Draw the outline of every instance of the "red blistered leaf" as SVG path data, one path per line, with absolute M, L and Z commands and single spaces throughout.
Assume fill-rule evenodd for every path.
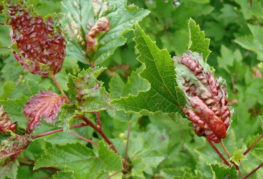
M 15 132 L 16 128 L 16 122 L 11 122 L 11 120 L 7 113 L 4 111 L 3 106 L 0 106 L 0 133 L 7 133 L 8 131 L 9 130 Z
M 13 53 L 16 59 L 24 68 L 28 69 L 31 73 L 40 75 L 46 77 L 49 75 L 58 73 L 61 69 L 64 61 L 66 44 L 65 40 L 59 30 L 55 30 L 51 17 L 45 20 L 40 16 L 34 15 L 31 11 L 27 10 L 23 7 L 23 3 L 18 3 L 20 4 L 7 5 L 9 16 L 7 20 L 7 24 L 11 26 L 10 32 L 11 42 L 16 45 L 17 49 Z
M 186 115 L 188 119 L 192 121 L 195 132 L 198 136 L 206 136 L 209 140 L 219 143 L 221 139 L 226 137 L 226 132 L 229 125 L 230 116 L 231 114 L 227 104 L 228 101 L 224 85 L 218 82 L 218 81 L 208 69 L 208 66 L 205 66 L 201 58 L 198 54 L 189 51 L 181 57 L 177 58 L 174 58 L 178 71 L 178 75 L 181 75 L 179 82 L 182 86 L 188 99 L 187 105 L 185 106 L 183 110 Z
M 15 159 L 23 150 L 25 150 L 30 142 L 30 138 L 28 136 L 24 136 L 16 135 L 12 137 L 11 137 L 8 139 L 1 142 L 0 149 L 0 159 L 2 159 L 0 163 L 1 165 L 5 164 L 10 161 Z
M 24 107 L 23 111 L 25 116 L 29 117 L 29 123 L 28 121 L 27 131 L 30 133 L 37 127 L 40 125 L 41 119 L 43 117 L 45 118 L 43 119 L 49 123 L 54 123 L 57 119 L 57 115 L 59 111 L 61 106 L 65 103 L 66 99 L 64 96 L 60 96 L 57 94 L 50 91 L 40 91 L 40 93 L 29 100 Z

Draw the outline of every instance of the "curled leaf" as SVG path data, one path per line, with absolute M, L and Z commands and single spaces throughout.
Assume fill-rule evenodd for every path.
M 54 27 L 53 22 L 51 18 L 45 20 L 40 16 L 33 15 L 33 13 L 23 7 L 23 2 L 18 4 L 7 4 L 8 11 L 9 15 L 7 22 L 11 27 L 10 35 L 12 44 L 16 46 L 13 52 L 16 59 L 24 68 L 28 69 L 31 73 L 40 75 L 46 77 L 51 74 L 57 74 L 61 69 L 63 64 L 65 53 L 66 43 L 59 30 L 55 30 Z
M 198 53 L 194 53 L 190 51 L 180 57 L 175 57 L 176 70 L 178 77 L 177 81 L 179 85 L 184 91 L 187 98 L 187 105 L 183 109 L 188 119 L 192 121 L 195 132 L 198 136 L 206 136 L 210 140 L 216 142 L 220 142 L 221 139 L 226 137 L 226 132 L 229 125 L 230 116 L 231 114 L 227 104 L 228 101 L 224 84 L 221 78 L 217 79 L 213 76 L 208 65 L 203 62 L 202 57 Z
M 57 119 L 57 115 L 60 109 L 61 105 L 65 103 L 66 98 L 50 91 L 40 91 L 40 93 L 29 100 L 24 107 L 23 111 L 25 116 L 29 117 L 29 121 L 28 123 L 27 130 L 30 134 L 36 127 L 40 126 L 41 118 L 43 116 L 45 121 L 49 122 L 47 123 L 52 123 L 56 121 Z
M 8 114 L 6 114 L 8 113 L 4 111 L 3 106 L 0 106 L 0 133 L 7 133 L 8 130 L 15 132 L 16 128 L 16 122 L 14 122 L 12 123 L 10 118 Z
M 87 50 L 87 54 L 91 53 L 92 52 L 96 51 L 98 45 L 97 38 L 98 35 L 103 32 L 107 32 L 109 30 L 110 26 L 110 22 L 108 18 L 107 17 L 103 17 L 97 21 L 96 25 L 92 27 L 86 36 Z
M 25 148 L 26 150 L 26 148 L 30 142 L 30 138 L 28 136 L 24 136 L 17 135 L 13 136 L 12 136 L 6 140 L 2 141 L 0 147 L 0 165 L 3 165 L 10 161 L 14 160 Z

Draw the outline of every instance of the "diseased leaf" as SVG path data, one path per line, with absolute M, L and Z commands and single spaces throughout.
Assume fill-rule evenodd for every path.
M 63 29 L 68 36 L 71 41 L 67 48 L 67 53 L 73 56 L 83 63 L 89 63 L 89 57 L 97 65 L 102 64 L 108 57 L 112 55 L 117 48 L 122 45 L 125 44 L 126 40 L 123 35 L 129 31 L 135 23 L 139 21 L 149 14 L 149 11 L 141 9 L 133 5 L 127 7 L 127 0 L 109 1 L 111 0 L 100 0 L 96 1 L 88 0 L 79 0 L 75 1 L 67 0 L 62 1 L 63 6 L 63 10 L 65 14 L 65 17 L 62 22 Z M 97 46 L 93 53 L 86 54 L 86 45 L 95 44 L 91 43 L 88 44 L 86 40 L 86 36 L 89 32 L 101 18 L 106 18 L 109 20 L 110 26 L 108 31 L 101 34 L 93 37 L 94 43 L 96 42 Z
M 39 126 L 41 121 L 41 117 L 45 117 L 43 119 L 49 123 L 54 123 L 57 119 L 57 115 L 60 109 L 60 107 L 65 101 L 66 100 L 64 96 L 60 96 L 50 91 L 40 91 L 40 93 L 30 99 L 26 104 L 23 109 L 25 116 L 29 117 L 29 120 L 27 128 L 28 132 L 32 132 L 35 128 Z
M 7 133 L 9 130 L 15 132 L 16 128 L 16 122 L 11 122 L 11 120 L 8 114 L 8 113 L 5 112 L 3 108 L 4 107 L 0 105 L 0 133 Z
M 140 92 L 137 96 L 131 95 L 124 97 L 120 98 L 113 101 L 114 104 L 118 104 L 121 108 L 130 111 L 134 111 L 139 112 L 143 110 L 147 110 L 151 112 L 161 111 L 164 112 L 177 112 L 181 111 L 181 107 L 184 106 L 185 102 L 182 92 L 177 86 L 176 79 L 176 75 L 175 70 L 174 63 L 167 50 L 160 50 L 150 38 L 145 33 L 141 28 L 141 27 L 137 25 L 135 31 L 135 41 L 140 55 L 138 59 L 141 63 L 145 65 L 145 69 L 140 75 L 144 78 L 150 83 L 151 87 L 149 91 L 145 92 Z
M 204 57 L 205 61 L 211 52 L 209 49 L 210 40 L 207 38 L 205 38 L 205 36 L 204 31 L 201 31 L 199 25 L 197 25 L 195 21 L 192 19 L 190 19 L 188 23 L 189 33 L 189 42 L 188 49 L 189 49 L 194 52 L 197 52 L 203 55 L 203 59 Z
M 5 140 L 1 141 L 0 150 L 0 166 L 2 166 L 10 161 L 14 160 L 22 151 L 26 149 L 26 148 L 30 142 L 30 138 L 27 136 L 17 135 L 15 135 Z
M 77 75 L 79 76 L 72 76 L 71 74 L 70 79 L 68 85 L 69 90 L 69 94 L 71 98 L 75 102 L 78 109 L 84 112 L 93 112 L 105 110 L 110 108 L 109 102 L 110 100 L 109 96 L 101 81 L 97 80 L 98 76 L 105 70 L 105 68 L 101 68 L 95 67 L 97 68 L 90 68 L 84 71 L 82 71 Z

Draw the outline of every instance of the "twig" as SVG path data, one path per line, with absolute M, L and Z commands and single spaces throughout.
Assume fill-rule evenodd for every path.
M 242 154 L 245 155 L 259 142 L 263 137 L 263 134 L 261 134 L 253 144 Z
M 83 140 L 92 144 L 96 146 L 98 146 L 98 144 L 89 139 L 88 139 L 73 132 L 69 131 L 70 134 L 75 136 L 76 137 L 77 137 Z
M 32 139 L 34 139 L 49 135 L 60 132 L 64 131 L 63 130 L 63 128 L 59 128 L 61 129 L 58 129 L 50 131 L 44 133 L 38 134 L 34 136 L 32 136 Z M 71 129 L 80 127 L 87 126 L 85 123 L 81 123 L 79 124 L 73 125 L 69 128 Z
M 97 127 L 94 123 L 92 123 L 89 119 L 82 115 L 77 116 L 84 121 L 86 122 L 86 124 L 93 128 L 96 132 L 97 131 L 108 144 L 113 151 L 118 154 L 118 153 L 115 147 L 108 137 L 106 136 L 102 129 L 102 128 Z
M 219 156 L 224 162 L 227 166 L 231 167 L 231 165 L 229 163 L 222 154 L 216 147 L 208 138 L 207 140 L 209 143 Z
M 230 160 L 231 156 L 231 155 L 225 146 L 222 141 L 219 143 L 221 147 L 224 151 Z
M 129 141 L 131 129 L 131 121 L 129 121 L 128 126 L 127 140 L 126 138 L 127 141 L 125 151 L 125 161 L 129 160 L 128 159 L 128 155 Z
M 5 23 L 0 22 L 0 25 L 5 25 Z
M 121 170 L 118 170 L 108 177 L 107 179 L 110 179 L 114 176 L 123 171 L 123 169 L 119 169 Z
M 246 179 L 254 173 L 263 166 L 263 163 L 260 164 L 260 165 L 253 170 L 242 179 Z
M 102 128 L 100 116 L 100 113 L 98 112 L 96 112 L 96 115 L 97 123 L 100 129 L 101 128 Z
M 55 75 L 52 75 L 51 78 L 52 79 L 59 90 L 61 92 L 62 96 L 65 96 L 68 104 L 70 104 L 70 100 L 69 99 L 64 92 L 62 88 L 58 82 L 55 77 Z

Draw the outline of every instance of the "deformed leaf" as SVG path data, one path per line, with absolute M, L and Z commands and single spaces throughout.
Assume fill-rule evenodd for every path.
M 77 75 L 79 76 L 70 76 L 70 79 L 68 84 L 69 92 L 70 97 L 76 102 L 76 105 L 78 109 L 83 111 L 84 112 L 92 112 L 104 110 L 110 108 L 109 102 L 110 100 L 109 95 L 106 90 L 103 86 L 103 84 L 101 81 L 97 80 L 97 78 L 104 70 L 104 68 L 100 68 L 96 67 L 97 68 L 90 68 L 84 71 L 82 71 Z
M 0 133 L 7 133 L 8 131 L 9 130 L 15 132 L 16 128 L 16 122 L 14 122 L 12 123 L 10 118 L 8 114 L 4 111 L 3 106 L 0 105 Z
M 63 6 L 63 11 L 65 15 L 61 23 L 64 31 L 67 35 L 70 41 L 67 48 L 67 54 L 73 56 L 83 63 L 89 63 L 89 57 L 96 65 L 101 64 L 109 57 L 113 54 L 116 48 L 126 43 L 126 38 L 122 35 L 130 30 L 135 23 L 143 19 L 147 15 L 149 14 L 149 11 L 141 9 L 133 5 L 131 6 L 127 6 L 127 0 L 109 1 L 111 0 L 77 0 L 73 1 L 69 0 L 63 0 L 62 4 Z M 107 31 L 102 33 L 97 34 L 93 34 L 92 38 L 86 41 L 86 37 L 99 20 L 100 21 L 102 19 L 107 19 L 110 25 Z M 90 49 L 92 49 L 93 53 L 89 52 Z M 87 48 L 89 53 L 86 53 Z
M 30 138 L 28 136 L 16 135 L 15 136 L 11 136 L 11 137 L 7 139 L 2 141 L 0 147 L 0 166 L 3 165 L 7 164 L 9 161 L 13 160 L 27 147 L 30 142 Z
M 182 106 L 185 104 L 185 100 L 181 90 L 178 87 L 176 81 L 176 74 L 175 70 L 174 63 L 167 50 L 160 50 L 150 38 L 144 32 L 138 24 L 135 30 L 135 38 L 136 46 L 140 54 L 138 58 L 141 63 L 145 65 L 145 69 L 140 75 L 144 78 L 149 82 L 151 86 L 150 90 L 145 92 L 141 92 L 137 95 L 131 95 L 114 100 L 113 103 L 119 105 L 119 107 L 128 111 L 134 111 L 139 112 L 145 110 L 152 112 L 160 111 L 165 112 L 177 112 L 181 111 Z
M 54 123 L 57 119 L 57 115 L 60 109 L 60 107 L 65 101 L 65 96 L 60 96 L 57 94 L 50 91 L 40 91 L 40 93 L 30 99 L 26 104 L 23 109 L 24 113 L 25 116 L 29 117 L 29 120 L 27 128 L 28 132 L 32 132 L 35 128 L 39 126 L 41 119 L 42 115 L 48 123 Z
M 197 25 L 195 21 L 192 19 L 190 19 L 188 23 L 189 33 L 189 44 L 188 49 L 189 49 L 194 52 L 197 52 L 202 54 L 205 61 L 211 52 L 209 49 L 210 40 L 207 38 L 205 38 L 205 36 L 204 31 L 201 31 L 199 25 Z

